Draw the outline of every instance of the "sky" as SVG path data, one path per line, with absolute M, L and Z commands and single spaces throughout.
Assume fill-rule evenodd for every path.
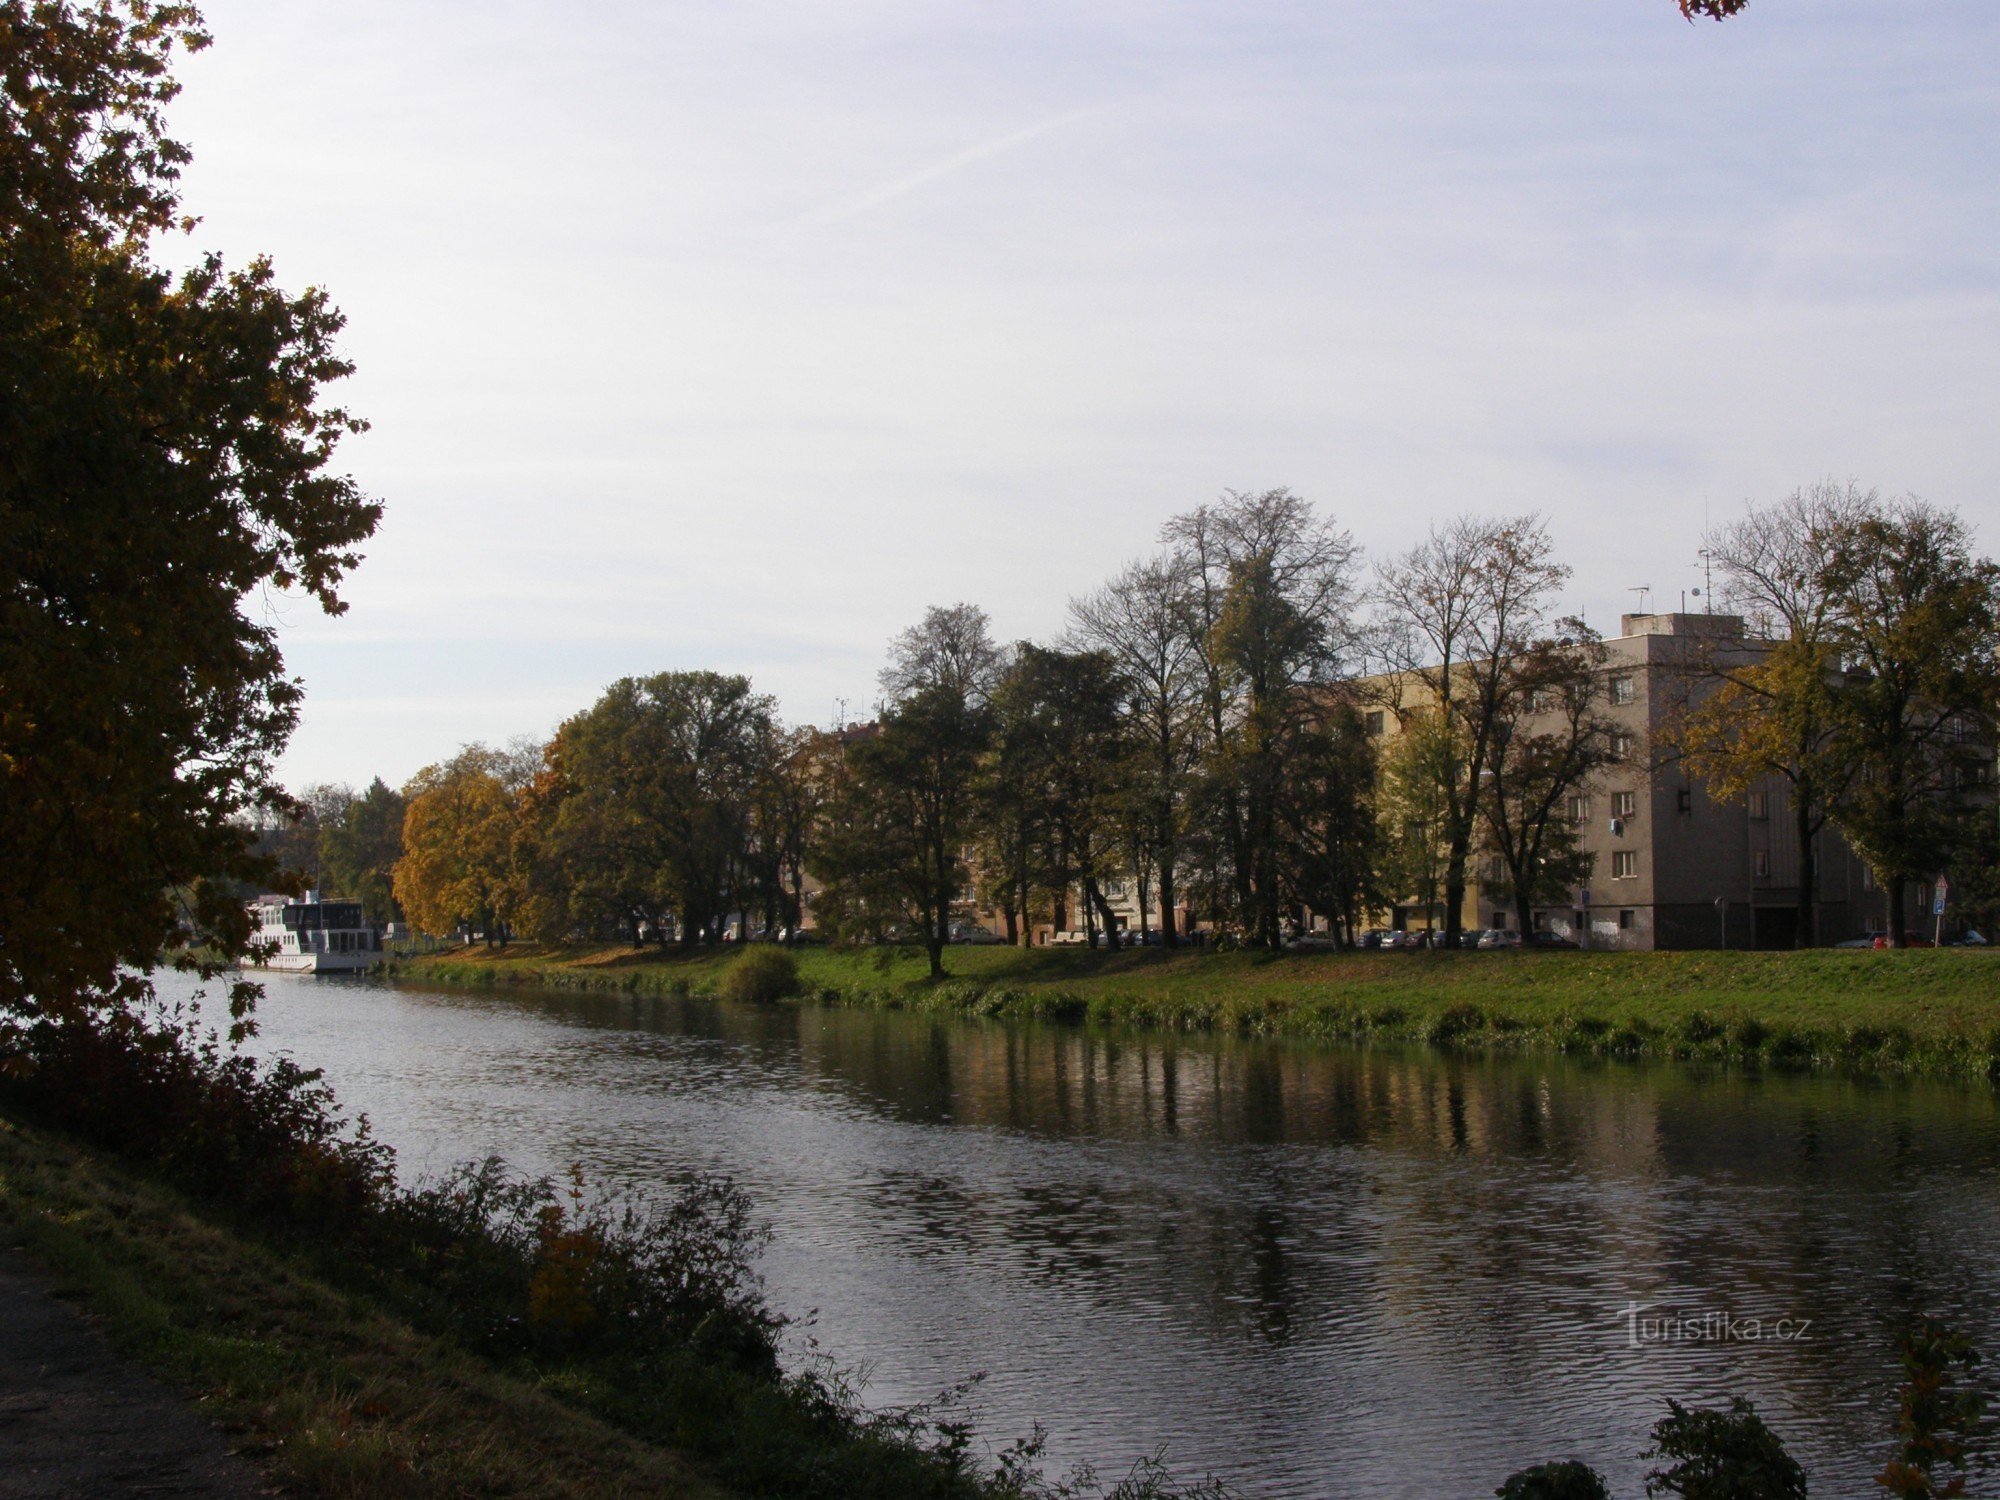
M 1545 514 L 1574 573 L 1567 602 L 1600 628 L 1701 585 L 1701 530 L 1825 476 L 1953 505 L 2000 548 L 2000 7 L 1987 0 L 1756 0 L 1737 21 L 1687 25 L 1670 0 L 956 3 L 606 0 L 206 0 L 215 46 L 184 64 L 173 126 L 196 154 L 183 188 L 202 225 L 174 253 L 271 254 L 286 286 L 322 285 L 349 317 L 342 401 L 374 424 L 342 456 L 387 514 L 334 619 L 303 599 L 262 601 L 308 694 L 303 722 L 280 766 L 287 782 L 402 780 L 468 742 L 544 736 L 619 676 L 698 667 L 747 674 L 796 723 L 868 716 L 887 639 L 935 603 L 978 602 L 1003 640 L 1058 634 L 1069 602 L 1154 545 L 1161 522 L 1231 490 L 1290 486 L 1385 559 L 1459 512 Z

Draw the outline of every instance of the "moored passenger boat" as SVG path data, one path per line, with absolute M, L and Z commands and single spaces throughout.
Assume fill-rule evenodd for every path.
M 263 895 L 250 905 L 258 954 L 245 967 L 305 973 L 350 972 L 370 968 L 382 955 L 379 932 L 366 921 L 359 901 L 321 899 L 316 892 L 309 892 L 301 901 L 282 895 Z

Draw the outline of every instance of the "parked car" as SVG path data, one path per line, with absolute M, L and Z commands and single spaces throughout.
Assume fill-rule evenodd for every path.
M 1332 933 L 1315 932 L 1297 934 L 1287 939 L 1284 946 L 1288 951 L 1305 952 L 1326 952 L 1335 951 L 1338 947 L 1337 940 Z
M 1081 946 L 1088 945 L 1090 940 L 1088 935 L 1080 930 L 1071 929 L 1053 933 L 1049 939 L 1050 945 Z
M 1555 932 L 1546 930 L 1533 932 L 1526 941 L 1526 945 L 1538 949 L 1578 949 L 1578 943 Z
M 1521 935 L 1517 932 L 1506 929 L 1488 929 L 1479 934 L 1478 947 L 1482 950 L 1496 950 L 1517 948 L 1522 945 Z
M 1383 939 L 1387 934 L 1385 929 L 1367 929 L 1359 933 L 1356 939 L 1356 947 L 1360 949 L 1379 949 L 1383 944 Z
M 1459 944 L 1461 949 L 1476 949 L 1479 945 L 1480 941 L 1484 934 L 1480 929 L 1466 929 L 1460 933 Z
M 955 925 L 951 930 L 950 940 L 954 943 L 973 945 L 985 945 L 998 944 L 1005 941 L 1003 937 L 978 924 L 967 923 Z
M 1382 951 L 1398 951 L 1407 947 L 1413 934 L 1395 930 L 1386 930 L 1381 933 L 1378 945 Z

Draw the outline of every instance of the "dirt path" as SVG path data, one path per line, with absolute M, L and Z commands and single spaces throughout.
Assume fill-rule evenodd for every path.
M 50 1293 L 50 1283 L 15 1250 L 0 1250 L 0 1500 L 85 1500 L 89 1497 L 149 1496 L 211 1496 L 242 1500 L 272 1494 L 249 1463 L 230 1455 L 221 1436 L 195 1415 L 181 1398 L 121 1357 L 79 1313 Z

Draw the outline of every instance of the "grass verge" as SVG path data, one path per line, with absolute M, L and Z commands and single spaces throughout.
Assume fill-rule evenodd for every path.
M 647 1444 L 327 1283 L 309 1269 L 206 1219 L 178 1194 L 140 1179 L 56 1135 L 0 1118 L 0 1225 L 98 1318 L 115 1345 L 184 1393 L 287 1493 L 308 1496 L 719 1496 L 677 1452 Z
M 930 981 L 921 955 L 909 949 L 799 950 L 799 995 L 810 1001 L 944 1013 L 1338 1040 L 1412 1041 L 1441 1046 L 1526 1048 L 2000 1080 L 2000 955 L 1971 950 L 1630 953 L 1221 954 L 972 947 L 951 949 L 946 980 Z M 713 994 L 735 950 L 688 955 L 627 948 L 556 948 L 518 944 L 504 950 L 467 950 L 395 962 L 391 974 L 422 983 L 477 987 L 514 984 L 660 995 Z

